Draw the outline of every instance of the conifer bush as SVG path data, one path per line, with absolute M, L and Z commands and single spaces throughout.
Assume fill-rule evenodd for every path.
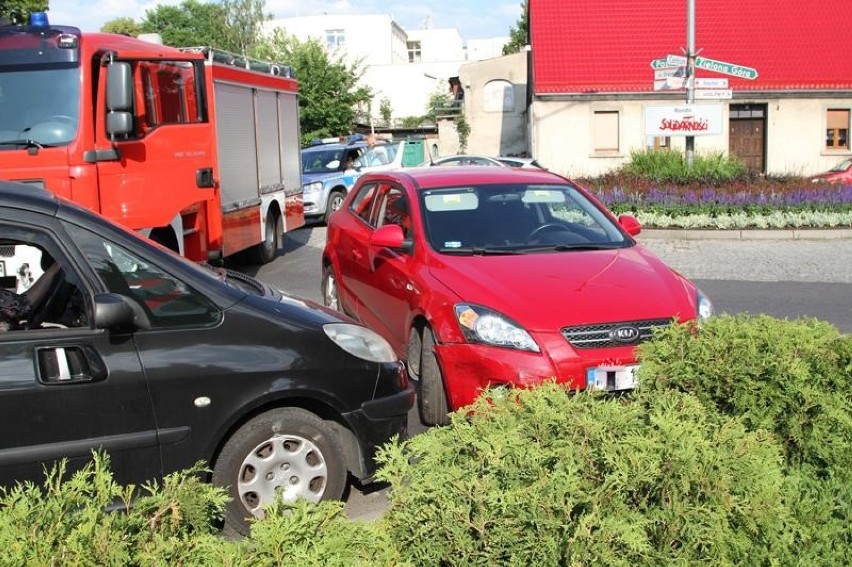
M 653 396 L 674 390 L 695 396 L 710 407 L 741 422 L 750 431 L 771 430 L 781 444 L 785 458 L 785 497 L 796 520 L 796 556 L 798 565 L 852 565 L 852 336 L 845 335 L 828 323 L 814 319 L 782 320 L 763 315 L 718 316 L 702 324 L 699 330 L 684 326 L 672 326 L 639 348 L 641 396 Z
M 570 395 L 560 386 L 549 384 L 530 390 L 512 390 L 478 400 L 467 414 L 453 414 L 450 426 L 431 430 L 398 446 L 387 446 L 380 456 L 383 466 L 380 476 L 392 484 L 391 506 L 381 521 L 403 556 L 416 565 L 571 565 L 770 564 L 774 558 L 790 557 L 790 513 L 785 503 L 781 447 L 767 431 L 747 431 L 740 422 L 707 408 L 693 395 L 669 391 L 646 397 L 605 398 L 585 393 Z

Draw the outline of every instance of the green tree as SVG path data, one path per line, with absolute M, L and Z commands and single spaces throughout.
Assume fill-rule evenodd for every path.
M 184 0 L 178 5 L 158 5 L 147 12 L 140 25 L 140 31 L 144 33 L 159 33 L 166 45 L 177 47 L 208 46 L 232 52 L 238 52 L 240 46 L 234 42 L 234 34 L 230 33 L 228 25 L 228 11 L 222 3 L 203 3 L 196 0 Z
M 341 135 L 350 131 L 356 117 L 356 108 L 359 103 L 367 103 L 373 98 L 369 88 L 359 85 L 363 72 L 360 62 L 350 65 L 346 64 L 340 56 L 330 57 L 324 46 L 314 39 L 302 42 L 277 28 L 272 35 L 260 39 L 250 54 L 254 58 L 275 61 L 292 66 L 300 87 L 300 105 L 302 140 L 306 143 L 312 139 Z
M 431 93 L 427 106 L 425 120 L 430 122 L 436 125 L 438 116 L 443 116 L 458 113 L 457 107 L 453 106 L 454 100 L 450 93 L 441 89 L 437 89 Z
M 529 42 L 529 9 L 528 0 L 523 0 L 521 4 L 522 14 L 515 27 L 510 29 L 510 40 L 503 48 L 503 55 L 521 52 Z
M 244 56 L 248 55 L 256 44 L 261 34 L 263 22 L 272 18 L 272 14 L 264 14 L 265 0 L 224 0 L 223 5 L 225 9 L 229 43 L 234 46 L 233 51 Z
M 100 29 L 101 32 L 108 33 L 121 34 L 136 37 L 141 33 L 141 26 L 131 18 L 127 17 L 120 17 L 107 21 Z
M 0 18 L 4 19 L 8 22 L 14 24 L 26 24 L 29 19 L 29 14 L 33 12 L 46 11 L 49 9 L 49 2 L 45 0 L 0 0 Z
M 380 116 L 384 126 L 390 126 L 392 118 L 392 108 L 390 100 L 387 97 L 383 97 L 380 102 L 379 111 Z

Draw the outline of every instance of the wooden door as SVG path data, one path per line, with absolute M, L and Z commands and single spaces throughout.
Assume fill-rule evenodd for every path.
M 766 146 L 765 129 L 765 106 L 745 105 L 732 105 L 729 132 L 729 153 L 739 158 L 750 171 L 765 173 L 765 150 Z

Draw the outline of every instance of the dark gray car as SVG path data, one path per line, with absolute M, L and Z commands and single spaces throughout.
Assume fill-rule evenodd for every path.
M 0 181 L 0 248 L 7 256 L 26 250 L 30 259 L 39 257 L 38 278 L 22 290 L 15 278 L 3 278 L 5 297 L 17 300 L 21 311 L 7 310 L 7 330 L 0 332 L 0 419 L 4 433 L 0 445 L 0 483 L 42 479 L 44 466 L 65 457 L 73 469 L 88 461 L 94 448 L 108 451 L 118 481 L 138 483 L 205 461 L 212 468 L 212 482 L 229 487 L 233 500 L 227 510 L 226 524 L 245 533 L 249 516 L 258 515 L 279 491 L 286 499 L 335 499 L 343 495 L 349 473 L 367 483 L 375 471 L 374 455 L 378 447 L 406 431 L 406 417 L 415 397 L 404 368 L 382 337 L 364 327 L 317 304 L 279 292 L 250 277 L 195 264 L 96 215 L 35 186 Z

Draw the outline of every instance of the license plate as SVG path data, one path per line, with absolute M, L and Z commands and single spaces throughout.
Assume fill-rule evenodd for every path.
M 636 379 L 635 375 L 639 365 L 630 365 L 628 366 L 605 366 L 590 368 L 587 369 L 587 388 L 609 391 L 615 391 L 630 390 L 636 388 Z

